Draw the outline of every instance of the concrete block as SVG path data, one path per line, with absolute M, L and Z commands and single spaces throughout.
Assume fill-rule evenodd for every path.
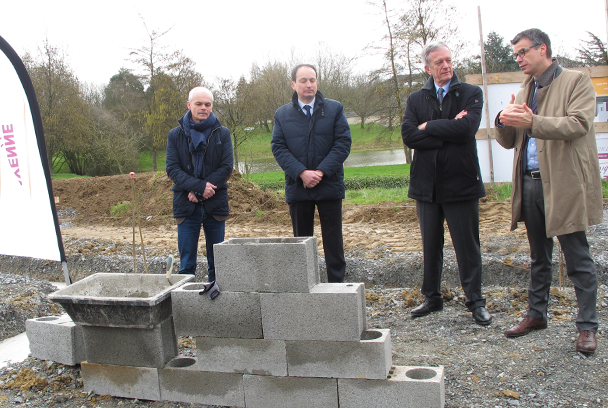
M 312 288 L 309 294 L 301 293 L 260 293 L 264 339 L 294 340 L 358 341 L 366 326 L 364 285 L 360 283 L 320 283 Z
M 177 335 L 182 336 L 198 336 L 240 338 L 263 338 L 262 320 L 259 293 L 231 292 L 223 290 L 223 286 L 220 286 L 221 294 L 212 301 L 205 295 L 199 295 L 204 285 L 199 283 L 191 283 L 172 291 L 171 297 L 174 322 Z
M 280 377 L 244 375 L 245 398 L 246 408 L 308 408 L 312 407 L 319 408 L 338 408 L 337 379 L 321 378 Z M 379 405 L 369 405 L 368 408 L 374 406 Z
M 67 365 L 75 365 L 79 364 L 86 359 L 83 335 L 80 326 L 76 325 L 67 314 L 57 316 L 49 316 L 26 320 L 26 331 L 29 342 L 30 351 L 32 356 L 39 359 L 53 361 Z
M 317 341 L 286 341 L 287 351 L 288 375 L 302 377 L 352 378 L 373 379 L 386 379 L 392 365 L 391 343 L 390 330 L 386 329 L 364 331 L 359 342 Z
M 169 317 L 153 328 L 149 329 L 124 328 L 93 326 L 81 326 L 84 337 L 87 361 L 90 363 L 119 365 L 141 367 L 151 367 L 162 368 L 166 363 L 177 355 L 178 348 L 173 323 L 173 318 Z
M 257 292 L 297 292 L 306 293 L 316 284 L 320 282 L 317 241 L 315 237 L 300 237 L 298 238 L 236 238 L 227 240 L 214 246 L 216 272 L 218 283 L 222 289 L 230 291 Z
M 96 364 L 85 362 L 81 362 L 81 374 L 83 381 L 83 387 L 86 392 L 92 391 L 96 394 L 101 395 L 111 395 L 116 397 L 129 398 L 134 398 L 146 400 L 160 400 L 161 396 L 160 392 L 158 372 L 157 368 L 139 367 L 134 367 L 114 365 Z
M 245 407 L 243 379 L 243 374 L 227 373 L 222 373 L 199 371 L 196 358 L 178 357 L 171 361 L 163 368 L 158 370 L 161 396 L 161 400 L 235 407 Z
M 169 279 L 164 275 L 125 273 L 96 273 L 48 295 L 49 300 L 60 303 L 76 324 L 96 326 L 150 329 L 171 316 L 171 303 L 169 298 L 171 290 L 182 285 L 187 282 L 194 279 L 194 275 L 172 275 Z
M 411 367 L 397 366 L 391 372 L 386 380 L 352 379 L 338 379 L 340 408 L 352 408 L 387 407 L 396 406 L 406 408 L 443 408 L 445 403 L 444 372 L 443 367 Z
M 287 365 L 285 341 L 279 340 L 222 338 L 196 337 L 196 350 L 198 362 L 198 368 L 202 371 L 209 371 L 242 373 L 262 375 L 281 376 L 287 376 Z

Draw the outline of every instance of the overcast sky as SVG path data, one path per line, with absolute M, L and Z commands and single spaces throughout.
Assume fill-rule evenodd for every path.
M 261 65 L 270 60 L 287 61 L 292 54 L 306 55 L 322 41 L 327 51 L 360 57 L 356 66 L 361 72 L 380 67 L 382 58 L 365 48 L 375 41 L 380 41 L 385 32 L 382 14 L 366 0 L 312 0 L 297 2 L 282 0 L 226 0 L 206 1 L 108 0 L 97 2 L 66 0 L 35 0 L 19 1 L 1 0 L 0 5 L 0 34 L 22 56 L 26 50 L 35 54 L 45 38 L 65 52 L 69 64 L 81 81 L 104 84 L 122 67 L 133 68 L 134 64 L 128 61 L 129 51 L 149 45 L 143 19 L 150 30 L 171 31 L 160 40 L 171 51 L 180 49 L 197 63 L 197 69 L 208 81 L 218 77 L 238 77 L 249 73 L 252 63 Z M 484 39 L 490 31 L 496 31 L 507 40 L 523 29 L 537 27 L 549 33 L 555 52 L 576 55 L 575 50 L 581 39 L 588 39 L 587 30 L 606 40 L 606 19 L 605 0 L 578 0 L 574 2 L 562 0 L 457 0 L 456 5 L 462 14 L 457 20 L 463 39 L 476 48 L 472 52 L 478 52 L 479 39 L 477 6 L 481 6 Z M 402 1 L 387 0 L 389 7 L 398 8 Z

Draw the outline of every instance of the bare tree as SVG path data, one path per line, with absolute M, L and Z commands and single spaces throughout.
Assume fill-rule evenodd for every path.
M 241 78 L 238 83 L 228 78 L 218 78 L 216 81 L 218 85 L 213 89 L 214 97 L 214 112 L 218 117 L 221 123 L 229 129 L 231 133 L 233 142 L 233 149 L 235 168 L 239 169 L 239 159 L 238 148 L 248 139 L 248 134 L 245 129 L 247 114 L 247 104 L 241 93 L 246 84 L 245 78 Z
M 392 128 L 394 115 L 400 120 L 404 112 L 403 98 L 423 86 L 428 76 L 424 70 L 424 63 L 421 58 L 422 49 L 429 43 L 441 40 L 448 43 L 453 55 L 457 55 L 465 45 L 458 40 L 459 36 L 455 18 L 457 11 L 453 5 L 449 4 L 444 0 L 407 0 L 405 9 L 395 11 L 390 10 L 387 4 L 387 0 L 383 0 L 375 4 L 382 10 L 383 20 L 387 30 L 386 40 L 388 44 L 384 47 L 386 60 L 388 65 L 384 70 L 390 78 L 393 104 L 388 105 L 388 115 L 389 128 Z M 406 162 L 411 163 L 411 151 L 405 146 Z M 451 16 L 447 20 L 444 16 Z
M 360 125 L 361 129 L 365 129 L 365 124 L 368 118 L 378 114 L 385 108 L 381 100 L 382 96 L 381 92 L 381 83 L 378 75 L 374 73 L 357 75 L 352 78 L 348 87 L 347 97 L 343 100 L 347 110 L 354 112 L 360 119 Z
M 341 101 L 347 97 L 346 93 L 348 90 L 350 80 L 352 73 L 352 66 L 354 58 L 346 56 L 340 53 L 332 51 L 324 43 L 319 43 L 318 49 L 315 60 L 315 64 L 317 69 L 317 75 L 319 83 L 319 87 L 325 97 L 334 99 Z
M 170 29 L 163 31 L 149 29 L 142 18 L 149 40 L 148 45 L 132 50 L 130 54 L 132 61 L 142 69 L 139 77 L 143 85 L 146 104 L 145 109 L 140 113 L 143 117 L 144 128 L 146 135 L 146 147 L 151 153 L 154 171 L 157 171 L 157 152 L 166 148 L 166 133 L 161 136 L 162 130 L 167 127 L 163 124 L 170 122 L 174 125 L 179 114 L 175 116 L 177 112 L 176 104 L 177 99 L 181 99 L 181 111 L 186 110 L 183 107 L 190 89 L 203 84 L 203 78 L 201 74 L 195 71 L 193 61 L 183 55 L 181 51 L 167 52 L 167 47 L 160 43 L 161 38 L 168 33 Z
M 274 118 L 274 114 L 277 109 L 291 99 L 292 91 L 290 85 L 290 78 L 289 74 L 290 70 L 286 63 L 275 61 L 260 67 L 256 64 L 253 64 L 250 72 L 250 81 L 246 87 L 242 85 L 240 94 L 249 108 L 247 111 L 247 120 L 249 124 L 258 123 L 269 133 L 271 130 L 268 124 L 273 122 Z

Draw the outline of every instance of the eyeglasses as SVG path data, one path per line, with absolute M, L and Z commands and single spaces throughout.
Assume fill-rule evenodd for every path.
M 516 61 L 518 57 L 524 58 L 526 54 L 531 48 L 535 48 L 543 44 L 536 44 L 529 47 L 521 49 L 519 52 L 513 54 L 512 56 L 515 61 Z

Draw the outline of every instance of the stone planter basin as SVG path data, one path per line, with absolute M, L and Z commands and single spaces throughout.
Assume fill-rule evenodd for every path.
M 60 304 L 77 325 L 149 329 L 153 328 L 172 315 L 170 294 L 172 290 L 194 279 L 194 275 L 171 275 L 169 279 L 163 274 L 96 273 L 49 295 L 49 299 Z

